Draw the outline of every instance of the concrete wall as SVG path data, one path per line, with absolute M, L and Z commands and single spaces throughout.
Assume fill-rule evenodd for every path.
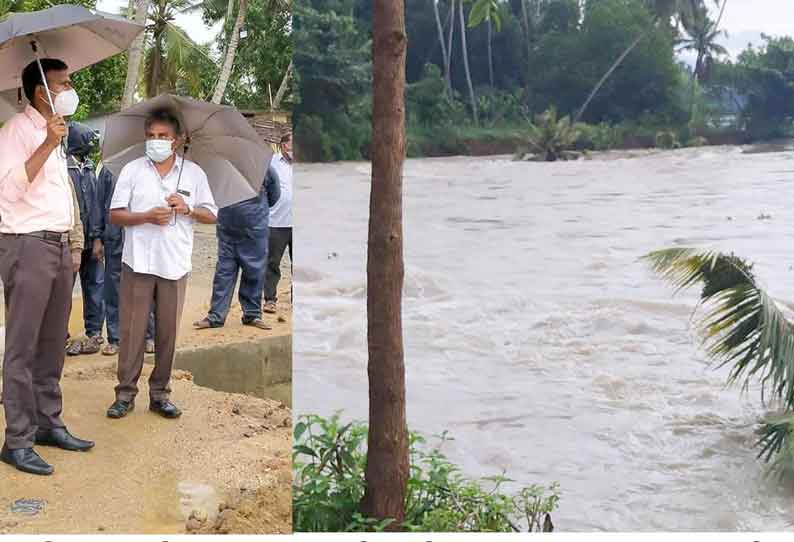
M 195 383 L 201 386 L 232 393 L 242 393 L 280 401 L 291 407 L 292 373 L 292 335 L 276 337 L 269 337 L 250 342 L 226 344 L 179 350 L 176 355 L 175 368 L 191 372 Z M 146 361 L 152 362 L 153 358 Z

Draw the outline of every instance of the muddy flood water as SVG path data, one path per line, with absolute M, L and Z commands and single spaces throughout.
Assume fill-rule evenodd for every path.
M 554 521 L 560 531 L 745 530 L 789 530 L 794 528 L 794 492 L 765 479 L 753 445 L 755 424 L 764 411 L 757 388 L 745 395 L 725 385 L 727 371 L 715 370 L 698 347 L 689 322 L 698 292 L 677 296 L 638 259 L 649 251 L 678 245 L 729 250 L 754 262 L 756 275 L 775 297 L 794 302 L 794 152 L 743 153 L 741 148 L 706 148 L 634 156 L 610 155 L 587 161 L 550 164 L 512 162 L 509 157 L 408 160 L 405 170 L 405 289 L 404 310 L 409 426 L 430 436 L 448 429 L 455 440 L 446 445 L 447 454 L 472 478 L 506 473 L 520 484 L 560 482 L 563 499 Z M 342 409 L 346 418 L 366 419 L 365 265 L 370 165 L 363 163 L 299 166 L 296 178 L 297 230 L 294 399 L 297 412 L 329 414 Z

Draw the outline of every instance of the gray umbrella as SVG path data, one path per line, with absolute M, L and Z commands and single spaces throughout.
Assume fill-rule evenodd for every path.
M 246 120 L 239 111 L 232 107 L 213 104 L 173 95 L 163 95 L 135 105 L 108 118 L 105 125 L 103 149 L 103 164 L 117 177 L 123 166 L 145 154 L 145 119 L 152 112 L 159 109 L 168 109 L 181 118 L 186 134 L 187 152 L 184 157 L 197 163 L 206 173 L 216 204 L 221 208 L 256 196 L 261 188 L 273 152 Z
M 58 5 L 39 11 L 12 14 L 0 24 L 0 91 L 21 87 L 21 74 L 25 66 L 40 56 L 57 58 L 65 62 L 71 71 L 76 71 L 127 50 L 137 35 L 144 30 L 143 26 L 118 16 L 102 13 L 76 5 Z

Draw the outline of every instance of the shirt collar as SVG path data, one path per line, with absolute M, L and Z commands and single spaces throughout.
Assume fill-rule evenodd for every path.
M 27 105 L 24 111 L 26 115 L 33 123 L 35 127 L 39 129 L 46 128 L 47 122 L 45 118 L 34 108 L 30 105 Z
M 166 175 L 162 177 L 163 179 L 167 177 L 173 173 L 179 173 L 180 168 L 181 168 L 184 161 L 183 157 L 177 154 L 174 164 L 171 169 Z M 154 171 L 159 175 L 159 172 L 156 167 L 154 162 L 147 156 L 146 159 L 147 162 Z

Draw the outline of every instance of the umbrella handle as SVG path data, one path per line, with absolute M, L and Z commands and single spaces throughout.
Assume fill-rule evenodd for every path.
M 38 49 L 38 46 L 35 40 L 30 42 L 40 73 L 42 78 L 43 84 L 47 93 L 47 98 L 53 114 L 57 114 L 56 113 L 53 100 L 47 83 L 46 76 L 41 63 L 40 56 Z

